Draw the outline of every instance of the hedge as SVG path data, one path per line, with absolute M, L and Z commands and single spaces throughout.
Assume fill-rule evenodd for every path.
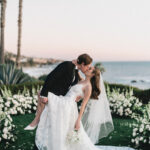
M 115 88 L 120 88 L 120 92 L 123 92 L 125 89 L 128 90 L 131 88 L 133 88 L 133 92 L 135 97 L 139 98 L 140 100 L 143 104 L 148 104 L 146 103 L 150 102 L 150 89 L 144 90 L 138 89 L 138 88 L 127 85 L 117 84 L 111 84 L 107 82 L 105 82 L 105 87 L 109 86 L 111 91 Z M 31 92 L 32 88 L 33 87 L 37 89 L 39 86 L 43 86 L 44 82 L 42 79 L 41 81 L 33 82 L 28 82 L 23 84 L 11 85 L 5 85 L 5 86 L 11 90 L 13 94 L 14 94 L 18 93 L 19 89 L 21 93 L 22 92 L 24 88 L 25 87 L 29 89 Z M 0 89 L 3 89 L 4 89 L 4 85 L 1 85 L 0 84 Z M 0 94 L 1 94 L 1 90 L 0 90 Z
M 121 93 L 122 92 L 126 89 L 127 90 L 128 90 L 132 88 L 133 89 L 133 93 L 135 97 L 139 98 L 140 100 L 143 104 L 146 104 L 150 102 L 150 89 L 143 90 L 138 88 L 127 85 L 119 84 L 113 84 L 106 82 L 105 83 L 105 87 L 109 86 L 111 91 L 115 88 L 119 88 Z
M 1 89 L 4 89 L 5 86 L 6 88 L 10 89 L 13 94 L 17 94 L 19 90 L 21 93 L 24 89 L 25 88 L 29 89 L 30 93 L 31 92 L 33 87 L 36 89 L 38 89 L 39 86 L 43 86 L 44 82 L 45 81 L 39 81 L 35 82 L 28 82 L 21 84 L 7 85 L 0 85 L 0 95 L 1 93 Z

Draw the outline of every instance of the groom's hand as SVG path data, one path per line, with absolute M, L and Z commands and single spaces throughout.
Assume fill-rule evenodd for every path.
M 79 100 L 83 97 L 79 96 L 78 96 L 75 101 L 75 102 L 79 102 Z
M 40 99 L 40 92 L 42 91 L 38 91 L 38 99 Z
M 40 98 L 42 103 L 47 104 L 48 102 L 48 98 L 46 97 L 42 97 Z

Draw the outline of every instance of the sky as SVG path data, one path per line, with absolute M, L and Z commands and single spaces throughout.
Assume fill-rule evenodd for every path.
M 23 14 L 22 37 L 22 43 L 21 52 L 23 55 L 37 57 L 49 58 L 64 59 L 70 60 L 76 58 L 83 53 L 88 53 L 95 61 L 150 61 L 150 1 L 148 0 L 23 0 Z M 19 0 L 7 0 L 6 18 L 5 35 L 5 50 L 15 53 L 17 52 L 17 30 L 18 8 L 18 4 Z

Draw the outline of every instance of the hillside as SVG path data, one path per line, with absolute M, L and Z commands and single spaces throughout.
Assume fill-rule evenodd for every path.
M 22 55 L 21 58 L 20 63 L 21 61 L 21 66 L 25 66 L 23 67 L 30 66 L 42 65 L 53 64 L 61 61 L 63 60 L 59 60 L 52 58 L 45 58 L 31 57 Z M 5 54 L 5 58 L 6 62 L 15 62 L 16 60 L 17 55 L 11 52 L 6 51 Z

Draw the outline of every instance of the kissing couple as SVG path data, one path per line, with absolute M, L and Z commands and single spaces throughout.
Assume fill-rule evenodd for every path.
M 87 54 L 82 54 L 75 60 L 69 61 L 65 61 L 59 64 L 47 77 L 41 91 L 38 95 L 38 104 L 35 119 L 24 130 L 33 130 L 37 127 L 35 138 L 36 149 L 41 150 L 107 150 L 131 150 L 131 148 L 125 147 L 101 146 L 95 146 L 94 144 L 98 143 L 99 139 L 108 136 L 109 133 L 113 131 L 114 127 L 109 106 L 101 73 L 99 69 L 92 66 L 92 58 Z M 80 75 L 79 70 L 85 75 L 85 79 Z M 76 103 L 81 103 L 80 110 Z

